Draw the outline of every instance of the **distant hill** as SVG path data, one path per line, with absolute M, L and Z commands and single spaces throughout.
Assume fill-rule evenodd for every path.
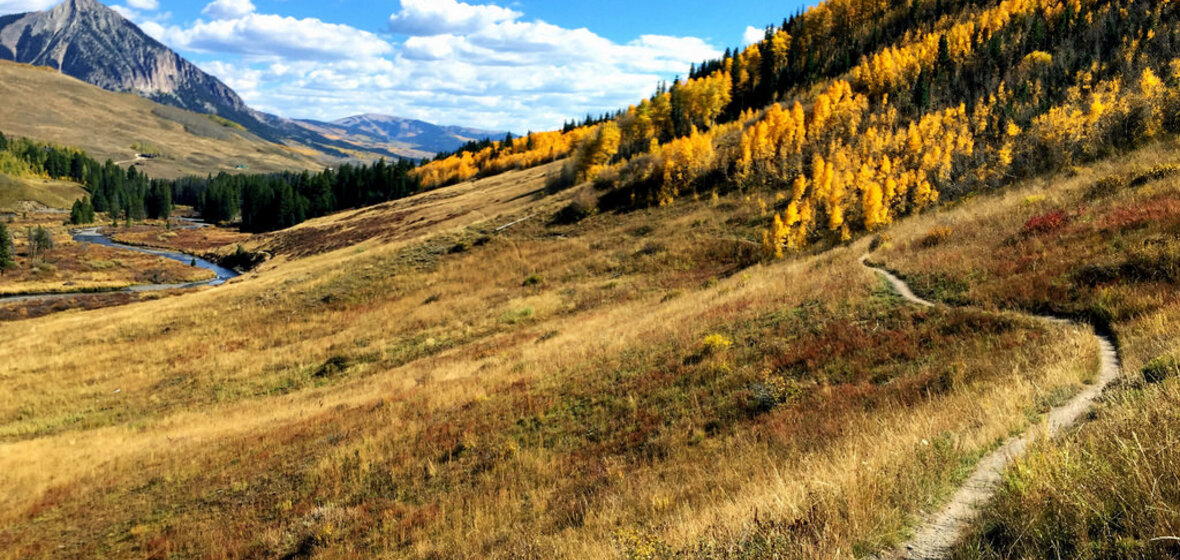
M 455 151 L 472 140 L 501 139 L 508 133 L 504 131 L 493 131 L 457 126 L 442 126 L 422 121 L 378 114 L 364 114 L 327 122 L 304 120 L 299 122 L 309 128 L 325 135 L 346 138 L 351 142 L 387 149 L 411 157 L 427 157 L 436 153 Z
M 42 68 L 0 61 L 0 131 L 10 136 L 22 136 L 82 148 L 100 161 L 108 159 L 126 164 L 135 161 L 137 152 L 159 152 L 163 157 L 139 160 L 140 167 L 155 178 L 238 170 L 241 165 L 252 171 L 275 171 L 291 169 L 318 169 L 324 167 L 317 152 L 272 143 L 227 121 L 217 121 L 210 116 L 156 103 L 133 94 L 109 92 L 62 74 Z
M 133 93 L 160 103 L 200 113 L 214 114 L 238 123 L 259 137 L 273 142 L 303 145 L 332 158 L 425 157 L 440 151 L 452 151 L 471 139 L 504 135 L 459 127 L 440 127 L 419 121 L 369 115 L 354 117 L 333 123 L 302 122 L 264 113 L 250 108 L 237 93 L 217 78 L 205 72 L 147 34 L 113 10 L 94 0 L 67 0 L 48 11 L 0 16 L 0 59 L 53 68 L 63 73 L 110 91 Z M 366 121 L 357 127 L 353 120 Z

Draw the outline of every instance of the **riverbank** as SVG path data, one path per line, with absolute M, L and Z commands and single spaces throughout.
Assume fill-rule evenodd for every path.
M 123 304 L 141 299 L 127 294 L 142 294 L 220 285 L 240 274 L 236 271 L 203 258 L 177 251 L 134 246 L 116 242 L 95 227 L 67 230 L 62 226 L 44 225 L 35 217 L 27 224 L 16 224 L 12 229 L 18 231 L 32 227 L 48 227 L 56 245 L 33 262 L 27 261 L 4 278 L 0 285 L 0 320 L 37 316 L 75 308 L 89 308 Z M 27 239 L 18 239 L 18 250 L 28 258 Z

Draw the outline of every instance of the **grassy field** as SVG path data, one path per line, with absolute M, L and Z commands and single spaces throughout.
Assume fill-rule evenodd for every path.
M 27 202 L 35 202 L 50 208 L 66 209 L 70 208 L 74 201 L 86 195 L 82 187 L 74 183 L 47 179 L 16 177 L 0 174 L 0 212 L 21 212 L 27 209 Z
M 217 252 L 227 248 L 233 249 L 239 243 L 243 243 L 250 239 L 251 235 L 227 228 L 213 227 L 193 228 L 181 221 L 171 220 L 167 226 L 161 221 L 153 221 L 115 229 L 104 229 L 103 232 L 111 236 L 112 240 L 127 245 L 165 249 L 200 255 Z
M 1175 466 L 1178 460 L 1176 434 L 1180 432 L 1177 325 L 1180 315 L 1176 286 L 1180 279 L 1180 166 L 1180 149 L 1173 143 L 1158 144 L 1115 161 L 1076 170 L 1067 178 L 1034 182 L 1001 195 L 988 196 L 910 222 L 892 232 L 878 258 L 901 273 L 921 292 L 935 299 L 999 309 L 1018 308 L 1073 316 L 1090 321 L 1118 336 L 1127 377 L 1107 395 L 1092 421 L 1057 441 L 1043 441 L 1007 474 L 1002 492 L 955 556 L 959 558 L 1175 558 L 1180 549 L 1174 537 L 1180 534 L 1180 483 Z
M 135 160 L 137 144 L 146 143 L 161 151 L 164 157 L 141 160 L 136 164 L 151 177 L 172 178 L 190 174 L 203 175 L 220 171 L 235 172 L 238 165 L 247 165 L 252 173 L 300 169 L 319 170 L 324 164 L 294 149 L 268 142 L 248 133 L 218 124 L 207 116 L 157 104 L 135 95 L 109 92 L 48 69 L 0 61 L 0 127 L 0 131 L 11 137 L 22 136 L 82 149 L 100 162 L 108 159 L 125 165 Z
M 915 517 L 945 497 L 977 457 L 1076 391 L 1096 371 L 1097 347 L 1081 329 L 1051 326 L 1003 312 L 913 308 L 893 296 L 879 279 L 856 262 L 868 243 L 767 265 L 759 263 L 756 237 L 768 219 L 764 205 L 741 194 L 561 224 L 553 219 L 567 205 L 590 195 L 577 189 L 546 197 L 543 187 L 549 167 L 442 189 L 422 196 L 317 220 L 245 243 L 276 257 L 225 287 L 119 307 L 62 314 L 1 325 L 0 483 L 11 490 L 0 497 L 0 557 L 367 557 L 448 558 L 857 557 L 897 542 Z

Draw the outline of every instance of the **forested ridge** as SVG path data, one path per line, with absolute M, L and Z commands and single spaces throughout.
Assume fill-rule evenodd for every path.
M 603 123 L 498 142 L 427 164 L 414 171 L 427 187 L 537 164 L 558 153 L 573 155 L 566 171 L 572 181 L 593 180 L 602 192 L 600 207 L 613 208 L 672 203 L 680 196 L 741 188 L 768 207 L 763 245 L 770 256 L 825 240 L 838 241 L 861 231 L 871 231 L 937 202 L 1100 157 L 1180 129 L 1180 59 L 1175 58 L 1180 22 L 1175 4 L 1142 0 L 1007 0 L 996 2 L 830 0 L 767 29 L 763 41 L 695 66 L 690 75 Z
M 417 192 L 420 182 L 410 173 L 415 164 L 410 159 L 388 164 L 383 160 L 367 165 L 346 165 L 316 173 L 230 174 L 225 172 L 204 177 L 186 177 L 174 180 L 151 179 L 132 165 L 124 169 L 109 160 L 101 164 L 81 150 L 19 138 L 9 140 L 0 132 L 0 173 L 18 176 L 31 176 L 73 181 L 83 186 L 91 196 L 76 203 L 71 212 L 71 221 L 77 224 L 93 223 L 96 212 L 104 212 L 112 220 L 136 220 L 168 218 L 175 204 L 192 205 L 209 222 L 228 222 L 240 218 L 243 230 L 258 232 L 285 228 L 341 209 L 361 207 L 404 197 Z

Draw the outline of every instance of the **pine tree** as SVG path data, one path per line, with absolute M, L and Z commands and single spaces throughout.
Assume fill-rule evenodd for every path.
M 13 252 L 13 241 L 6 225 L 0 222 L 0 275 L 4 275 L 7 270 L 15 267 L 15 262 Z
M 930 84 L 924 68 L 919 75 L 917 82 L 914 86 L 913 95 L 913 104 L 920 110 L 925 110 L 930 104 Z
M 70 223 L 76 225 L 80 225 L 93 223 L 94 219 L 94 209 L 88 197 L 84 197 L 75 201 L 71 209 L 70 218 Z

